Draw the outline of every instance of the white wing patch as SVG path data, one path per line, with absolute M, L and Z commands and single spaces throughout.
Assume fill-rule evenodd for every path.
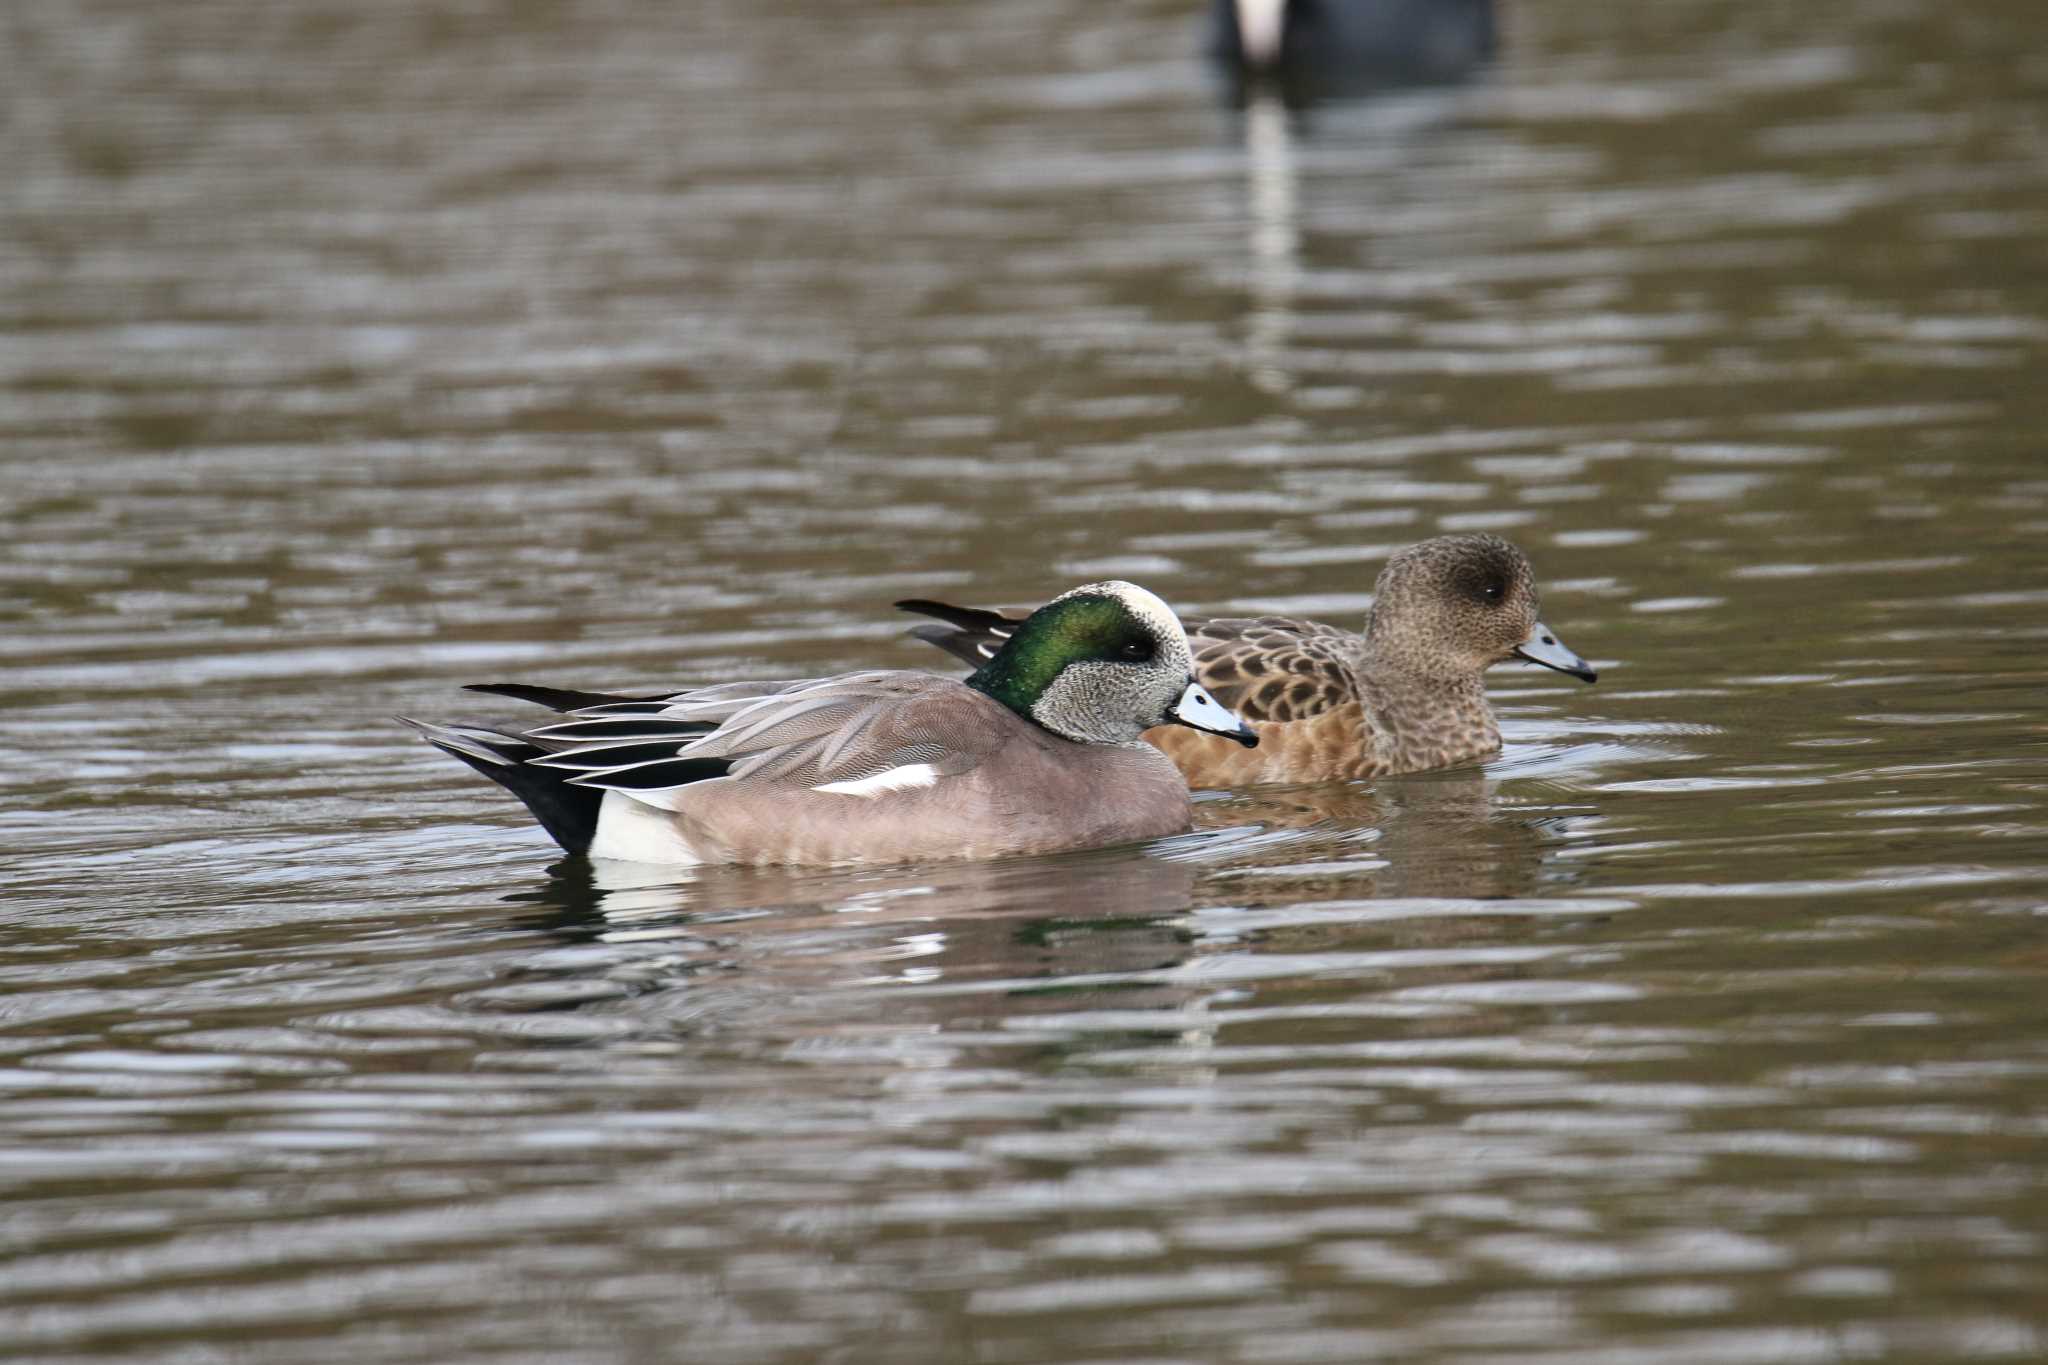
M 940 776 L 937 767 L 927 762 L 896 767 L 863 779 L 828 783 L 813 787 L 812 791 L 863 797 L 874 797 L 889 792 L 934 786 Z

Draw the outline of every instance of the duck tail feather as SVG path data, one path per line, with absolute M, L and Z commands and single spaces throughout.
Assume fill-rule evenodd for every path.
M 584 854 L 594 840 L 603 799 L 603 791 L 571 785 L 566 772 L 532 765 L 529 760 L 544 756 L 545 751 L 524 739 L 481 727 L 437 724 L 399 717 L 400 721 L 416 730 L 430 743 L 468 765 L 517 796 L 552 838 L 569 854 Z
M 915 627 L 908 632 L 910 636 L 935 646 L 977 670 L 998 652 L 1001 642 L 986 635 L 941 624 L 928 624 Z
M 513 683 L 467 684 L 465 690 L 497 695 L 535 703 L 559 712 L 570 712 L 593 706 L 664 700 L 668 694 L 649 696 L 635 696 Z

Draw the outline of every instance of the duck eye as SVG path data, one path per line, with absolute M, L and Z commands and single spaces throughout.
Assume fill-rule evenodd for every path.
M 1481 596 L 1487 603 L 1492 604 L 1500 602 L 1504 594 L 1504 587 L 1499 582 L 1489 582 L 1482 587 Z
M 1120 651 L 1123 657 L 1135 661 L 1143 661 L 1152 658 L 1154 654 L 1154 645 L 1149 639 L 1132 639 L 1123 644 Z

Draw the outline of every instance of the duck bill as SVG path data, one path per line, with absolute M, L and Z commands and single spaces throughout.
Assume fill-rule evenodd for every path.
M 1598 673 L 1572 650 L 1564 645 L 1550 629 L 1539 620 L 1531 629 L 1527 637 L 1512 652 L 1517 657 L 1576 677 L 1587 683 L 1597 682 Z
M 1258 746 L 1257 734 L 1229 709 L 1225 708 L 1197 683 L 1190 681 L 1183 693 L 1162 719 L 1164 723 L 1181 725 L 1234 740 L 1248 748 Z

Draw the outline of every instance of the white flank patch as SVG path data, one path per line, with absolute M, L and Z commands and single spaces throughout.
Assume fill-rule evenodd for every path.
M 934 786 L 940 774 L 934 765 L 921 763 L 896 767 L 864 779 L 823 784 L 812 788 L 813 791 L 864 797 L 872 797 L 894 791 Z
M 591 857 L 670 865 L 693 865 L 703 861 L 677 827 L 673 814 L 637 800 L 623 791 L 605 791 L 595 836 L 587 854 Z

